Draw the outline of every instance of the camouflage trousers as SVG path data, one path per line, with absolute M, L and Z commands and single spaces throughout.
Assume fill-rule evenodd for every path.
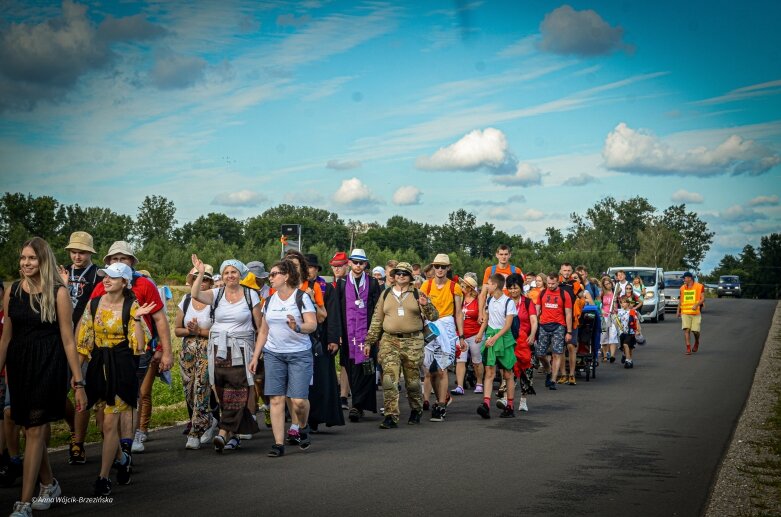
M 384 333 L 380 341 L 378 356 L 378 361 L 382 368 L 382 381 L 384 405 L 384 415 L 393 417 L 397 422 L 399 418 L 399 393 L 398 386 L 400 371 L 404 374 L 406 390 L 410 408 L 414 410 L 422 411 L 422 395 L 420 379 L 420 370 L 423 359 L 423 350 L 424 344 L 422 334 L 417 337 L 409 338 L 399 338 Z

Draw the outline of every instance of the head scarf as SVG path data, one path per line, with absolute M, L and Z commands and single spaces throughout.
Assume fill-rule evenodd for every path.
M 222 262 L 219 270 L 222 277 L 224 271 L 226 267 L 230 266 L 234 267 L 239 271 L 240 275 L 240 279 L 244 279 L 248 275 L 249 270 L 245 264 L 238 260 L 233 259 L 229 259 Z

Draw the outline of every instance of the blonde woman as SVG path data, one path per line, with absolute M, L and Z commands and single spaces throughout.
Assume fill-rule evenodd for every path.
M 32 516 L 32 509 L 45 510 L 50 507 L 52 499 L 61 495 L 61 489 L 52 472 L 47 451 L 47 441 L 50 434 L 50 423 L 64 418 L 67 392 L 67 370 L 71 371 L 77 411 L 84 411 L 87 401 L 81 369 L 77 357 L 72 324 L 72 304 L 68 290 L 58 272 L 56 260 L 48 242 L 35 236 L 22 246 L 19 261 L 21 276 L 5 293 L 3 304 L 5 318 L 0 347 L 0 371 L 5 366 L 11 405 L 11 418 L 25 429 L 26 438 L 21 499 L 14 504 L 12 517 Z M 31 502 L 39 480 L 40 484 L 38 501 Z

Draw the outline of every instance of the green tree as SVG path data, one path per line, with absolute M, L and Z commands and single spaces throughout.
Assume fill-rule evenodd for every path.
M 280 227 L 284 224 L 300 224 L 302 228 L 302 238 L 305 252 L 307 247 L 320 243 L 324 243 L 333 248 L 346 249 L 349 244 L 349 231 L 347 227 L 337 214 L 326 210 L 304 206 L 298 207 L 284 204 L 268 209 L 260 215 L 246 220 L 245 225 L 245 237 L 257 246 L 263 246 L 271 241 L 278 242 L 280 235 Z
M 669 206 L 663 213 L 662 222 L 671 230 L 682 237 L 684 253 L 682 262 L 685 269 L 699 271 L 699 267 L 710 249 L 715 233 L 708 231 L 708 225 L 695 212 L 687 212 L 685 204 Z
M 133 230 L 133 221 L 130 216 L 116 213 L 109 208 L 93 207 L 83 208 L 76 204 L 62 207 L 60 212 L 63 222 L 62 235 L 67 238 L 74 231 L 85 231 L 93 236 L 94 246 L 97 252 L 96 260 L 100 261 L 101 252 L 107 251 L 112 243 L 119 240 L 129 241 Z
M 637 265 L 662 267 L 667 270 L 678 270 L 683 266 L 684 248 L 680 234 L 666 225 L 661 219 L 656 218 L 637 234 L 640 247 L 637 257 Z
M 176 212 L 176 208 L 173 202 L 162 196 L 153 195 L 145 197 L 142 203 L 138 208 L 135 231 L 137 237 L 140 243 L 144 245 L 154 238 L 161 239 L 165 241 L 173 241 L 174 229 L 177 223 L 175 216 Z
M 181 243 L 187 243 L 197 237 L 203 237 L 207 239 L 214 239 L 221 240 L 227 244 L 234 244 L 239 245 L 243 240 L 243 233 L 244 226 L 242 222 L 228 216 L 224 214 L 211 212 L 205 216 L 200 216 L 194 221 L 185 224 L 174 232 L 177 241 Z
M 759 259 L 757 265 L 757 272 L 755 276 L 756 282 L 759 286 L 759 295 L 764 298 L 778 298 L 781 291 L 781 234 L 774 233 L 768 236 L 763 236 L 760 241 L 759 254 Z
M 412 249 L 418 257 L 426 263 L 432 259 L 435 252 L 433 248 L 433 229 L 430 225 L 416 222 L 400 216 L 394 216 L 389 218 L 385 226 L 370 229 L 363 235 L 356 239 L 356 247 L 368 247 L 370 242 L 378 249 L 394 250 L 403 245 Z

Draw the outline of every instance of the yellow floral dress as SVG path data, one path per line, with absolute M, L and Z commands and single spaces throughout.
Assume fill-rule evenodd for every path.
M 92 362 L 94 349 L 113 348 L 121 344 L 125 339 L 122 322 L 122 308 L 110 309 L 98 306 L 94 321 L 88 304 L 81 319 L 77 341 L 77 352 Z M 146 325 L 142 324 L 144 332 L 144 343 L 138 343 L 135 332 L 137 322 L 133 319 L 139 307 L 135 300 L 130 307 L 130 319 L 128 323 L 127 339 L 129 347 L 133 355 L 140 355 L 143 351 L 145 344 L 149 339 L 150 335 Z M 130 410 L 129 401 L 122 400 L 118 395 L 114 397 L 113 404 L 108 404 L 105 399 L 95 404 L 95 408 L 104 408 L 104 412 L 115 413 Z

